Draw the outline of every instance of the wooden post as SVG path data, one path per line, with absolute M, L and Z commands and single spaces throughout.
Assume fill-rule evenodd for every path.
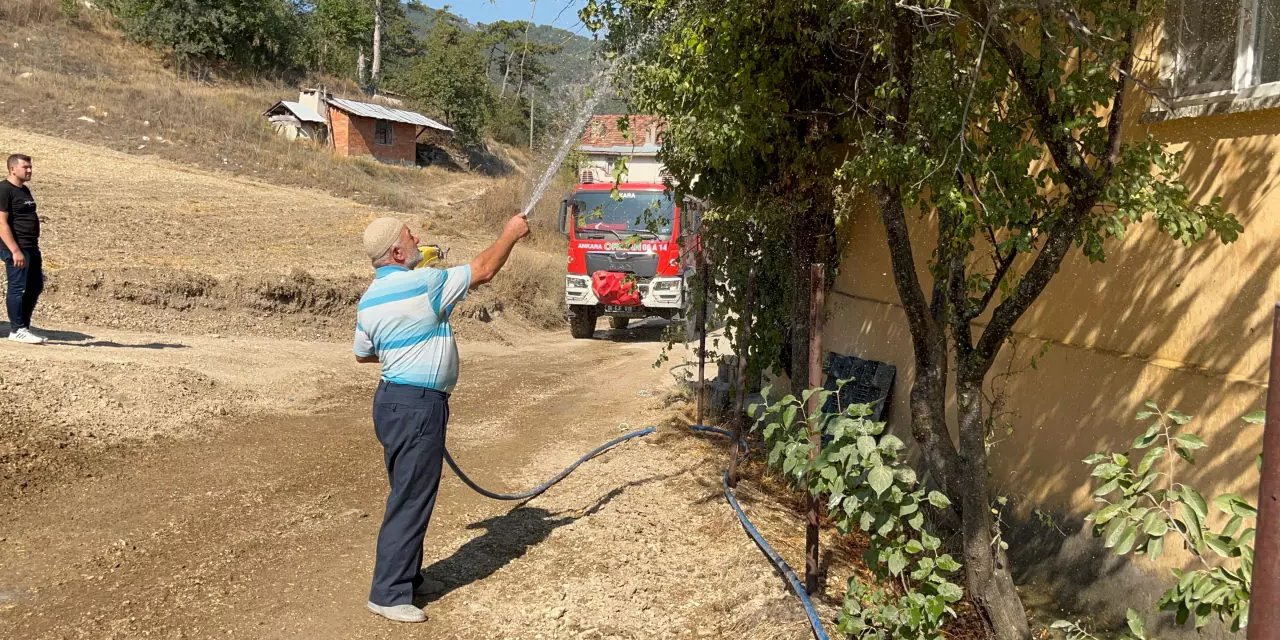
M 810 307 L 809 328 L 810 332 L 808 362 L 809 378 L 808 385 L 810 389 L 823 387 L 822 354 L 822 327 L 825 285 L 825 267 L 821 264 L 812 264 L 810 276 Z M 819 499 L 811 494 L 808 498 L 808 509 L 806 517 L 806 590 L 811 596 L 817 594 L 820 589 L 819 578 Z M 818 404 L 818 394 L 811 394 L 805 410 L 809 418 L 809 442 L 811 446 L 810 460 L 816 460 L 821 447 L 822 434 L 813 418 L 821 408 Z
M 744 414 L 744 407 L 747 384 L 748 356 L 751 340 L 752 317 L 755 302 L 756 276 L 756 269 L 752 266 L 749 270 L 746 286 L 744 306 L 741 312 L 741 324 L 737 358 L 737 386 L 734 400 L 731 445 L 731 455 L 727 478 L 728 485 L 732 488 L 736 486 L 741 453 L 741 444 L 746 418 Z
M 706 349 L 706 333 L 708 285 L 709 278 L 705 257 L 699 250 L 699 273 L 701 280 L 701 303 L 699 307 L 697 322 L 697 330 L 699 334 L 699 341 L 698 356 L 699 360 L 698 373 L 699 380 L 698 389 L 697 414 L 697 425 L 704 427 L 706 394 L 705 379 Z
M 1263 441 L 1263 457 L 1259 493 L 1255 560 L 1251 588 L 1250 619 L 1247 630 L 1247 640 L 1270 640 L 1280 635 L 1280 303 L 1274 310 L 1270 367 Z

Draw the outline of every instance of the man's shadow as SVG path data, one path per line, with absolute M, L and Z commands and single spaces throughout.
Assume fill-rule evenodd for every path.
M 454 590 L 489 577 L 514 560 L 523 556 L 529 549 L 545 540 L 554 530 L 595 514 L 630 487 L 666 479 L 689 471 L 687 470 L 630 482 L 607 493 L 586 510 L 574 515 L 570 512 L 553 513 L 540 507 L 530 507 L 523 503 L 510 511 L 467 526 L 467 529 L 485 529 L 485 534 L 469 541 L 448 557 L 437 561 L 422 571 L 425 578 L 441 581 L 446 587 L 439 592 L 415 598 L 415 604 L 422 606 L 439 599 Z

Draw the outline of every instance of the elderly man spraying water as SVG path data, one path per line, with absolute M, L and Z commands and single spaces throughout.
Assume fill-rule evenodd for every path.
M 375 278 L 358 304 L 353 350 L 358 363 L 382 363 L 382 374 L 374 399 L 372 412 L 375 432 L 383 447 L 390 489 L 378 540 L 372 586 L 367 607 L 372 612 L 398 622 L 424 622 L 428 617 L 412 603 L 413 595 L 440 589 L 440 584 L 429 584 L 421 574 L 424 537 L 438 492 L 449 411 L 449 396 L 458 379 L 458 352 L 449 320 L 455 305 L 472 289 L 491 280 L 503 267 L 516 243 L 530 233 L 525 215 L 517 214 L 506 223 L 498 239 L 466 265 L 443 270 L 429 268 L 413 270 L 422 258 L 416 237 L 401 220 L 379 217 L 363 233 L 364 246 L 375 268 Z

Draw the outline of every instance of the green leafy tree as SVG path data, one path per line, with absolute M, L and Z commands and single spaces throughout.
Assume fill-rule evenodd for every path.
M 494 111 L 488 131 L 495 140 L 514 145 L 529 145 L 531 125 L 535 140 L 544 134 L 559 104 L 553 106 L 549 94 L 548 80 L 553 72 L 552 60 L 565 49 L 562 43 L 540 42 L 529 37 L 534 28 L 528 21 L 498 21 L 482 26 L 480 39 L 486 50 L 487 73 L 497 88 Z
M 1226 243 L 1236 238 L 1241 226 L 1216 203 L 1196 204 L 1178 179 L 1182 159 L 1151 139 L 1124 136 L 1138 30 L 1161 8 L 1159 2 L 1082 0 L 1027 4 L 982 0 L 903 2 L 848 0 L 777 4 L 763 0 L 589 0 L 584 17 L 604 27 L 618 47 L 641 43 L 627 76 L 637 108 L 669 118 L 663 159 L 683 189 L 722 205 L 724 220 L 705 233 L 738 236 L 739 250 L 723 253 L 724 259 L 790 267 L 787 288 L 788 305 L 793 388 L 802 383 L 808 262 L 835 259 L 843 225 L 863 205 L 878 210 L 915 354 L 910 406 L 912 435 L 921 446 L 923 471 L 948 496 L 959 522 L 967 586 L 992 635 L 1003 639 L 1028 638 L 1029 626 L 1014 585 L 993 508 L 988 463 L 990 416 L 982 385 L 1014 328 L 1074 250 L 1095 262 L 1106 258 L 1106 242 L 1147 218 L 1183 246 L 1215 233 Z M 741 289 L 740 268 L 733 268 L 728 288 Z M 953 424 L 947 420 L 948 394 L 957 410 Z M 768 233 L 786 228 L 790 243 Z M 920 262 L 928 264 L 927 279 L 915 269 Z M 926 236 L 931 247 L 912 246 Z
M 373 4 L 366 0 L 314 0 L 305 14 L 305 42 L 304 63 L 315 73 L 355 77 L 357 72 L 356 65 L 360 47 L 369 47 L 369 35 L 373 30 Z
M 371 0 L 313 0 L 298 9 L 304 26 L 299 62 L 308 73 L 323 75 L 330 74 L 358 80 L 358 62 L 361 52 L 370 55 L 373 41 L 375 3 Z M 383 22 L 381 35 L 383 75 L 390 78 L 403 73 L 420 52 L 410 13 L 426 11 L 419 3 L 382 2 L 381 9 Z
M 255 71 L 288 68 L 297 44 L 298 16 L 293 0 L 111 0 L 106 6 L 120 21 L 127 36 L 163 52 L 177 65 L 188 70 L 200 70 L 223 66 Z
M 423 43 L 423 55 L 416 57 L 406 71 L 397 86 L 406 92 L 421 108 L 440 117 L 455 130 L 459 139 L 468 144 L 478 143 L 492 114 L 494 98 L 487 72 L 482 39 L 478 35 L 464 31 L 458 23 L 447 15 L 442 15 L 433 24 Z

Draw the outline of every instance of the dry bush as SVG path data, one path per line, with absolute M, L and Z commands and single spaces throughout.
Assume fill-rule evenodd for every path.
M 512 256 L 508 264 L 483 296 L 502 305 L 504 311 L 513 312 L 535 325 L 544 328 L 559 328 L 564 324 L 564 283 L 567 242 L 558 230 L 558 210 L 561 193 L 567 189 L 567 185 L 557 185 L 552 187 L 530 214 L 531 235 Z M 515 212 L 523 210 L 531 189 L 527 178 L 514 176 L 497 183 L 473 201 L 468 218 L 483 229 L 492 229 L 495 234 L 502 224 Z
M 494 185 L 474 201 L 469 218 L 486 228 L 498 229 L 512 214 L 523 210 L 530 196 L 531 186 L 527 178 L 520 176 L 512 176 Z M 563 256 L 568 243 L 558 230 L 559 205 L 563 195 L 570 187 L 567 181 L 560 181 L 552 185 L 530 214 L 531 237 L 523 243 L 526 247 Z
M 54 22 L 62 18 L 58 0 L 3 0 L 0 4 L 0 23 L 6 23 L 13 26 L 23 27 L 35 24 Z
M 531 250 L 517 250 L 511 257 L 506 267 L 488 286 L 484 296 L 500 303 L 504 312 L 514 313 L 528 322 L 540 328 L 549 329 L 562 327 L 565 321 L 564 294 L 564 257 Z

